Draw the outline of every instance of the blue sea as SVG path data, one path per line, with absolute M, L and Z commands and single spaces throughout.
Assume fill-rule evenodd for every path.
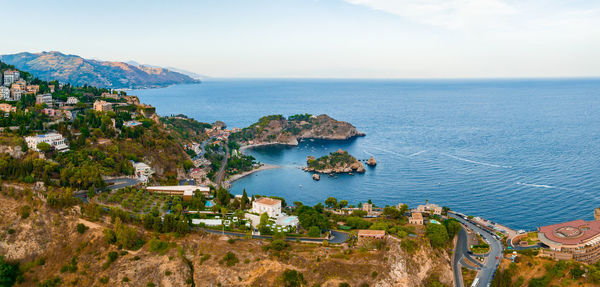
M 234 183 L 231 192 L 237 195 L 245 189 L 250 194 L 264 194 L 282 196 L 290 203 L 294 201 L 315 204 L 331 196 L 357 204 L 371 199 L 380 206 L 404 203 L 415 206 L 427 200 L 463 213 L 481 216 L 517 229 L 534 229 L 539 226 L 577 219 L 593 220 L 593 209 L 600 206 L 600 79 L 474 80 L 265 80 L 209 80 L 200 84 L 131 91 L 144 102 L 155 106 L 159 115 L 184 114 L 204 122 L 224 121 L 230 127 L 246 127 L 263 115 L 280 114 L 287 116 L 299 113 L 327 114 L 336 119 L 350 122 L 367 136 L 347 141 L 304 141 L 297 147 L 274 147 L 253 149 L 248 152 L 262 162 L 281 166 L 281 168 L 258 172 Z M 325 176 L 318 182 L 311 179 L 311 175 L 300 170 L 308 155 L 320 156 L 340 149 L 345 149 L 360 159 L 375 158 L 379 164 L 374 168 L 367 168 L 366 174 Z

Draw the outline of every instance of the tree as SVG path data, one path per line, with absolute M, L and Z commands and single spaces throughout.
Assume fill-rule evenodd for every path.
M 329 226 L 329 222 L 327 218 L 323 214 L 319 213 L 313 208 L 309 206 L 302 206 L 297 209 L 298 217 L 301 226 L 305 228 L 309 228 L 312 226 L 316 226 L 322 229 L 327 229 Z
M 449 237 L 446 229 L 443 225 L 431 223 L 428 223 L 426 227 L 426 234 L 427 236 L 430 240 L 432 246 L 440 248 L 446 245 L 449 240 Z
M 450 239 L 453 239 L 458 233 L 461 229 L 462 228 L 460 223 L 455 219 L 449 219 L 444 221 L 444 224 L 447 230 L 448 235 Z
M 386 217 L 396 219 L 398 219 L 402 217 L 402 213 L 397 209 L 395 207 L 387 206 L 385 207 L 384 208 L 383 213 Z
M 302 273 L 292 269 L 286 269 L 281 276 L 281 280 L 283 281 L 283 285 L 286 287 L 299 287 L 306 283 L 305 281 Z
M 321 230 L 316 226 L 311 226 L 308 231 L 308 236 L 313 237 L 319 237 L 321 232 Z
M 41 142 L 36 145 L 37 149 L 42 152 L 45 153 L 51 150 L 52 146 L 49 144 L 45 142 Z
M 241 201 L 241 209 L 246 209 L 249 203 L 249 201 L 245 188 L 243 189 L 243 193 Z
M 344 207 L 348 206 L 348 201 L 346 200 L 342 200 L 340 201 L 339 202 L 339 206 L 340 208 L 344 208 Z
M 330 197 L 325 200 L 325 205 L 329 207 L 329 208 L 333 208 L 337 207 L 337 199 L 333 197 Z

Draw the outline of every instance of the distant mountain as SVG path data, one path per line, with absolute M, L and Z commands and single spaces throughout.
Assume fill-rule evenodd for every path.
M 75 85 L 89 85 L 108 88 L 133 88 L 162 87 L 174 84 L 183 84 L 200 82 L 187 75 L 164 68 L 142 65 L 133 65 L 122 62 L 114 62 L 85 59 L 76 55 L 68 55 L 53 51 L 38 53 L 22 53 L 0 56 L 0 61 L 13 65 L 17 68 L 31 73 L 43 80 L 57 80 Z
M 188 76 L 194 79 L 198 80 L 202 80 L 209 79 L 210 77 L 185 70 L 173 67 L 167 67 L 165 68 L 171 71 L 180 73 Z M 135 66 L 142 66 L 155 67 L 157 68 L 158 66 L 149 65 L 145 64 L 141 64 L 135 61 L 129 61 L 125 63 Z

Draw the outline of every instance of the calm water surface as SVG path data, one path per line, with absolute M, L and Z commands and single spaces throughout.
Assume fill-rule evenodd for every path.
M 275 147 L 255 149 L 248 151 L 261 162 L 279 165 L 283 168 L 263 171 L 237 181 L 232 188 L 233 193 L 267 194 L 285 197 L 288 202 L 299 200 L 307 204 L 314 204 L 332 196 L 356 204 L 371 199 L 378 205 L 405 203 L 414 206 L 428 200 L 464 213 L 479 215 L 516 228 L 534 229 L 538 226 L 580 218 L 592 219 L 593 208 L 600 206 L 600 79 L 571 79 L 567 80 L 479 80 L 475 81 L 373 80 L 215 80 L 196 85 L 182 85 L 165 88 L 133 91 L 144 102 L 155 106 L 159 114 L 166 115 L 182 113 L 204 122 L 224 121 L 231 127 L 244 127 L 254 122 L 262 115 L 281 114 L 287 116 L 298 113 L 325 114 L 353 124 L 368 136 L 344 142 L 304 141 L 297 147 Z M 344 148 L 361 160 L 374 155 L 379 164 L 362 175 L 323 176 L 320 182 L 313 181 L 310 175 L 299 169 L 308 155 L 320 156 Z

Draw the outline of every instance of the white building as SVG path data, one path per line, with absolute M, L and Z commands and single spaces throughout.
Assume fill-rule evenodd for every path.
M 282 214 L 281 207 L 281 200 L 274 199 L 266 197 L 261 197 L 252 202 L 252 211 L 259 214 L 266 213 L 271 217 L 278 217 Z
M 33 136 L 24 137 L 29 149 L 40 152 L 37 147 L 38 143 L 44 142 L 48 143 L 50 146 L 54 147 L 56 151 L 64 152 L 69 150 L 69 148 L 65 141 L 65 140 L 61 134 L 54 132 L 46 134 Z
M 77 98 L 75 97 L 68 97 L 66 103 L 68 105 L 74 105 L 78 103 L 79 102 Z
M 45 104 L 49 106 L 51 106 L 53 102 L 52 97 L 52 95 L 48 93 L 49 94 L 41 94 L 36 96 L 36 104 Z
M 4 100 L 10 100 L 11 98 L 10 89 L 6 87 L 2 86 L 0 86 L 0 98 Z
M 142 162 L 136 162 L 138 163 L 133 163 L 133 165 L 135 169 L 135 174 L 138 178 L 142 179 L 143 182 L 145 182 L 151 177 L 154 172 L 154 170 L 148 165 Z
M 6 70 L 8 71 L 4 71 L 4 80 L 3 85 L 8 87 L 9 86 L 13 83 L 17 81 L 20 77 L 20 75 L 19 71 L 13 70 Z

